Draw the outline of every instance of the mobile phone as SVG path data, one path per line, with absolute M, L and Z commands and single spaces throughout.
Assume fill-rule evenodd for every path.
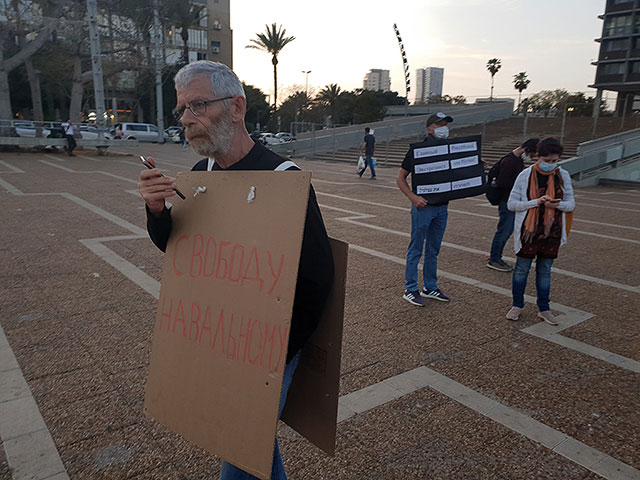
M 155 167 L 148 162 L 144 156 L 140 155 L 139 158 L 144 166 L 148 168 L 149 169 L 154 169 Z M 176 188 L 174 188 L 175 193 L 182 199 L 184 200 L 186 197 Z M 167 177 L 165 175 L 160 172 L 160 173 L 163 177 Z
M 152 169 L 156 167 L 154 167 L 148 162 L 144 156 L 139 156 L 140 159 L 144 166 L 148 168 L 148 169 Z

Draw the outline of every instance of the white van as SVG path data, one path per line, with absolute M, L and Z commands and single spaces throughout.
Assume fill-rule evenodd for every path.
M 152 124 L 138 123 L 122 123 L 122 131 L 124 139 L 130 139 L 145 142 L 158 142 L 158 127 Z

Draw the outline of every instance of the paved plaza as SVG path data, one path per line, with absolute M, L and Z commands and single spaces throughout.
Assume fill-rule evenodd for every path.
M 486 268 L 487 254 L 497 222 L 497 210 L 482 197 L 451 201 L 447 229 L 439 261 L 440 288 L 453 299 L 449 304 L 430 300 L 423 309 L 402 300 L 405 255 L 410 231 L 409 203 L 395 186 L 396 169 L 380 166 L 376 182 L 356 177 L 355 165 L 295 159 L 301 167 L 310 171 L 329 234 L 350 244 L 342 361 L 341 392 L 336 456 L 330 458 L 282 423 L 279 438 L 289 479 L 640 479 L 640 190 L 606 187 L 577 189 L 573 229 L 554 266 L 551 291 L 552 309 L 561 323 L 556 328 L 536 320 L 534 275 L 530 276 L 526 309 L 519 323 L 503 318 L 511 303 L 511 275 Z M 136 190 L 140 165 L 135 156 L 115 155 L 100 157 L 79 150 L 76 157 L 43 153 L 0 153 L 0 438 L 0 479 L 217 479 L 220 461 L 145 417 L 143 403 L 163 257 L 147 237 L 144 205 Z M 172 145 L 141 145 L 123 153 L 148 154 L 169 176 L 189 169 L 199 158 L 194 152 Z M 505 259 L 512 264 L 515 256 L 509 241 Z

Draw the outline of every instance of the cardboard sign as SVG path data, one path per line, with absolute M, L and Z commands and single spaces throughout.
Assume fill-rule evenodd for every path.
M 167 246 L 145 398 L 145 412 L 152 418 L 206 450 L 263 479 L 270 478 L 281 388 L 310 184 L 310 173 L 301 171 L 271 172 L 238 171 L 234 172 L 192 172 L 177 175 L 178 188 L 187 195 L 186 201 L 177 200 L 172 210 L 173 230 Z M 193 196 L 196 187 L 206 187 L 206 192 Z
M 334 263 L 334 283 L 321 319 L 315 332 L 302 350 L 301 358 L 293 379 L 282 416 L 282 420 L 326 453 L 332 456 L 335 452 L 342 338 L 348 250 L 348 243 L 330 238 Z
M 486 189 L 486 181 L 483 166 L 481 160 L 481 135 L 448 139 L 437 145 L 429 145 L 425 143 L 410 144 L 410 154 L 414 159 L 412 175 L 412 188 L 414 193 L 422 196 L 430 203 L 442 203 L 453 199 L 469 197 L 483 194 Z

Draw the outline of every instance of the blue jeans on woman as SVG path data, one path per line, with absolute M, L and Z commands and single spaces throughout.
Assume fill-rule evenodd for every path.
M 550 285 L 551 269 L 554 259 L 548 258 L 543 258 L 538 256 L 536 262 L 536 280 L 537 304 L 540 312 L 542 312 L 550 310 Z M 531 258 L 525 258 L 518 256 L 513 272 L 512 288 L 513 304 L 515 307 L 524 308 L 524 295 L 528 276 L 533 259 Z
M 301 353 L 299 351 L 285 367 L 282 384 L 278 418 L 281 416 L 286 400 L 289 388 L 292 382 L 293 376 L 298 365 Z M 220 480 L 260 480 L 254 476 L 223 460 L 221 471 Z M 278 444 L 277 437 L 275 442 L 271 480 L 286 480 L 286 476 Z
M 491 245 L 490 262 L 497 262 L 501 261 L 504 248 L 509 238 L 512 234 L 514 229 L 515 212 L 510 211 L 507 207 L 507 202 L 501 201 L 498 206 L 499 208 L 499 222 Z
M 405 275 L 405 290 L 410 291 L 418 291 L 418 266 L 424 250 L 423 278 L 425 289 L 432 291 L 438 289 L 437 282 L 437 260 L 446 227 L 448 215 L 448 204 L 439 206 L 411 207 L 411 238 L 407 253 Z

